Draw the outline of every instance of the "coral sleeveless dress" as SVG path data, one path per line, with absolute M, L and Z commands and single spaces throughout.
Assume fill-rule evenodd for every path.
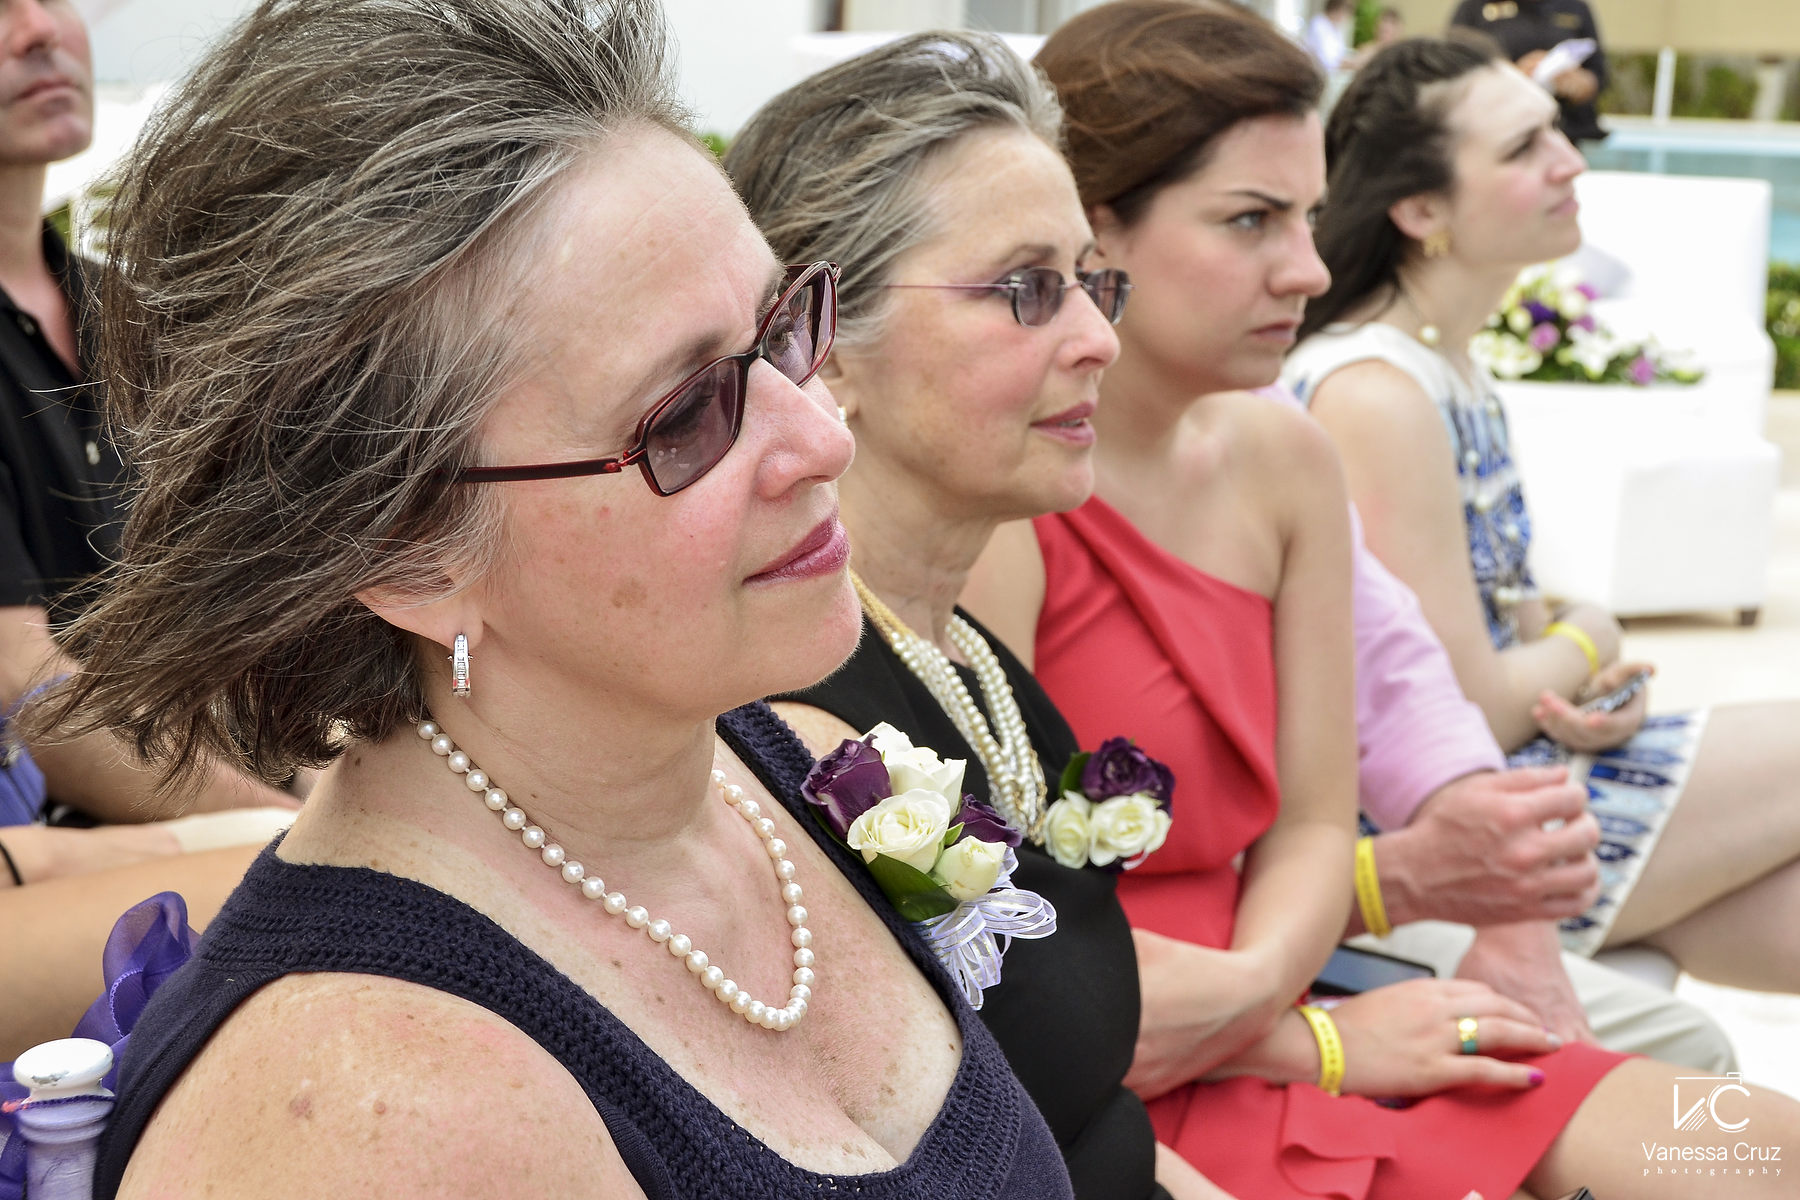
M 1176 781 L 1174 826 L 1164 847 L 1119 882 L 1119 895 L 1133 926 L 1211 948 L 1229 947 L 1240 890 L 1236 858 L 1271 826 L 1280 802 L 1275 756 L 1276 692 L 1271 602 L 1200 571 L 1149 541 L 1118 512 L 1096 497 L 1075 512 L 1039 518 L 1034 524 L 1046 567 L 1047 589 L 1036 638 L 1036 673 L 1085 746 L 1124 732 L 1172 768 Z M 1249 1077 L 1184 1086 L 1148 1104 L 1158 1138 L 1232 1194 L 1266 1200 L 1459 1197 L 1476 1188 L 1489 1197 L 1512 1195 L 1599 1079 L 1624 1058 L 1583 1044 L 1529 1060 L 1546 1072 L 1546 1084 L 1525 1092 L 1458 1089 L 1393 1109 L 1361 1096 L 1332 1097 L 1312 1084 L 1279 1085 Z

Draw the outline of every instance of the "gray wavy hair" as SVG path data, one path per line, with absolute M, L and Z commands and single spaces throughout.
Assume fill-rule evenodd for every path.
M 683 130 L 686 115 L 673 97 L 661 10 L 654 0 L 266 0 L 228 34 L 154 118 L 121 177 L 102 288 L 102 366 L 139 485 L 108 594 L 66 633 L 85 667 L 27 718 L 28 727 L 68 735 L 112 727 L 175 788 L 211 754 L 239 762 L 269 781 L 334 757 L 349 736 L 376 739 L 424 711 L 421 679 L 409 639 L 353 598 L 370 588 L 424 603 L 491 568 L 503 549 L 502 507 L 493 490 L 457 486 L 453 473 L 478 460 L 477 430 L 520 364 L 513 299 L 523 290 L 560 181 L 603 150 L 607 133 L 638 122 Z
M 851 348 L 878 340 L 886 293 L 879 288 L 891 279 L 896 260 L 934 233 L 923 167 L 971 132 L 1007 126 L 1031 133 L 1060 151 L 1061 111 L 1049 83 L 996 36 L 975 33 L 932 32 L 897 40 L 807 78 L 764 104 L 732 142 L 723 161 L 753 217 L 780 259 L 790 263 L 833 260 L 843 268 L 837 342 Z

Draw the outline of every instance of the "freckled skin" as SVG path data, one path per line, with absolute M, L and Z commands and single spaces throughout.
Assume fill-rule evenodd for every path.
M 849 654 L 859 625 L 855 598 L 841 572 L 802 584 L 745 582 L 826 517 L 853 446 L 822 383 L 799 391 L 763 363 L 754 370 L 740 447 L 683 494 L 657 498 L 636 475 L 507 485 L 508 548 L 518 568 L 475 582 L 448 601 L 479 620 L 478 694 L 465 710 L 443 695 L 433 711 L 475 722 L 510 682 L 515 762 L 579 750 L 564 772 L 581 778 L 582 794 L 550 771 L 524 772 L 515 786 L 484 751 L 480 760 L 551 827 L 537 796 L 588 822 L 593 855 L 630 895 L 687 933 L 756 996 L 775 996 L 791 977 L 793 950 L 768 858 L 754 832 L 694 778 L 703 808 L 630 784 L 671 776 L 632 753 L 701 744 L 770 815 L 796 866 L 825 969 L 803 1025 L 783 1035 L 754 1029 L 690 981 L 681 963 L 516 852 L 481 805 L 451 805 L 412 729 L 400 729 L 333 766 L 281 849 L 287 861 L 384 868 L 469 903 L 594 997 L 712 1103 L 782 1157 L 812 1171 L 863 1175 L 904 1161 L 940 1111 L 962 1054 L 954 1020 L 874 911 L 747 767 L 716 746 L 711 716 L 753 696 L 813 682 Z M 493 1013 L 447 994 L 383 978 L 323 973 L 283 977 L 245 1000 L 162 1100 L 128 1167 L 121 1198 L 210 1194 L 248 1200 L 640 1196 L 591 1101 L 560 1061 Z M 675 382 L 643 377 L 687 334 L 746 340 L 778 266 L 713 162 L 673 135 L 625 132 L 554 204 L 568 267 L 538 288 L 527 331 L 548 369 L 503 397 L 484 436 L 497 462 L 553 462 L 613 451 L 640 412 L 623 408 Z M 678 812 L 665 833 L 653 803 Z M 602 493 L 618 519 L 595 521 Z M 301 1093 L 311 1102 L 303 1119 L 288 1106 Z M 617 723 L 656 738 L 620 739 Z

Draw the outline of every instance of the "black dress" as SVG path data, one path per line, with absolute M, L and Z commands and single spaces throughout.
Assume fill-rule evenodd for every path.
M 747 705 L 718 718 L 717 733 L 813 837 L 878 914 L 939 995 L 965 1037 L 962 1060 L 938 1115 L 904 1163 L 878 1174 L 827 1175 L 806 1171 L 778 1157 L 686 1081 L 594 997 L 480 912 L 417 881 L 367 868 L 288 863 L 271 846 L 260 855 L 200 940 L 192 958 L 156 989 L 123 1050 L 118 1100 L 100 1143 L 93 1196 L 98 1200 L 115 1197 L 130 1157 L 163 1097 L 243 1000 L 277 977 L 304 972 L 358 973 L 400 979 L 463 998 L 499 1015 L 561 1062 L 592 1101 L 625 1164 L 649 1200 L 769 1200 L 854 1194 L 868 1200 L 1070 1200 L 1049 1130 L 949 977 L 883 898 L 853 852 L 830 840 L 806 817 L 798 789 L 812 760 L 803 747 L 763 705 Z M 572 1182 L 568 1195 L 595 1195 Z M 355 1087 L 349 1076 L 324 1086 Z
M 1115 875 L 1094 868 L 1065 868 L 1028 840 L 1019 847 L 1015 885 L 1042 894 L 1057 910 L 1057 932 L 1047 939 L 1014 941 L 1005 955 L 1001 984 L 986 991 L 980 1015 L 1046 1119 L 1064 1155 L 1078 1200 L 1166 1200 L 1168 1194 L 1154 1182 L 1154 1134 L 1142 1102 L 1121 1083 L 1133 1057 L 1140 1005 L 1136 960 L 1128 922 L 1116 898 Z M 967 759 L 964 790 L 986 801 L 989 784 L 982 763 L 928 689 L 904 666 L 866 619 L 858 651 L 835 675 L 809 689 L 770 698 L 811 705 L 840 718 L 861 733 L 884 720 L 942 757 Z M 959 610 L 991 645 L 1007 676 L 1052 790 L 1069 759 L 1080 749 L 1069 726 L 1029 672 L 997 639 Z M 972 671 L 958 666 L 964 682 L 985 713 L 991 711 Z

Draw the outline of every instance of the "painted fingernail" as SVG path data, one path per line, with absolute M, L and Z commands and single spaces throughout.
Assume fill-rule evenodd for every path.
M 1540 1086 L 1545 1082 L 1546 1077 L 1543 1071 L 1534 1069 L 1530 1072 L 1529 1079 L 1530 1085 L 1534 1087 Z

